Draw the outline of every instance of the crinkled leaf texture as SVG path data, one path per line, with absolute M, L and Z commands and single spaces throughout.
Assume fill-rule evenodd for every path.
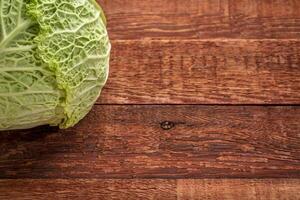
M 88 113 L 99 96 L 108 76 L 110 44 L 106 28 L 106 23 L 103 12 L 94 0 L 0 0 L 0 118 L 0 130 L 25 129 L 47 124 L 64 128 L 72 127 L 77 123 Z

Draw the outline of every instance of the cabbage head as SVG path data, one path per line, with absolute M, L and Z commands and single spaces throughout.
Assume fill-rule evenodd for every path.
M 110 48 L 110 44 L 106 28 L 106 21 L 102 10 L 95 0 L 0 0 L 0 130 L 25 129 L 43 125 L 57 126 L 64 128 L 72 127 L 77 123 L 89 112 L 99 96 L 108 76 L 108 71 Z

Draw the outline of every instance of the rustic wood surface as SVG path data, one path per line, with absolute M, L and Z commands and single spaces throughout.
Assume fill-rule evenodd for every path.
M 287 179 L 283 180 L 281 179 L 253 180 L 255 179 L 249 180 L 245 179 L 239 180 L 229 179 L 231 180 L 178 180 L 177 185 L 177 195 L 179 200 L 189 200 L 191 199 L 196 200 L 211 199 L 220 200 L 218 199 L 227 200 L 231 200 L 235 199 L 240 200 L 252 200 L 259 199 L 266 200 L 264 199 L 273 200 L 283 199 L 286 200 L 300 200 L 300 183 L 299 179 L 294 180 L 292 179 Z
M 115 106 L 105 105 L 96 106 L 87 118 L 75 128 L 63 131 L 39 128 L 33 130 L 9 133 L 0 135 L 0 178 L 273 178 L 277 177 L 300 178 L 300 122 L 300 107 L 211 106 L 163 106 L 159 105 L 151 106 Z
M 294 38 L 299 39 L 300 35 L 300 1 L 296 0 L 185 0 L 184 3 L 180 0 L 98 0 L 105 10 L 110 25 L 109 28 L 112 40 L 150 39 L 198 39 L 229 38 L 264 39 L 269 38 L 273 39 Z
M 300 11 L 300 0 L 184 0 L 132 0 L 98 0 L 106 13 L 112 46 L 110 78 L 100 98 L 90 114 L 76 127 L 66 130 L 48 127 L 41 127 L 29 130 L 4 132 L 0 134 L 0 199 L 104 199 L 163 199 L 194 200 L 198 199 L 227 200 L 236 199 L 240 200 L 281 199 L 300 200 Z
M 113 45 L 111 65 L 111 75 L 99 103 L 112 104 L 225 104 L 300 104 L 300 40 L 214 40 L 194 40 L 175 40 L 163 40 L 155 41 L 114 41 Z
M 299 179 L 267 179 L 263 180 L 251 179 L 231 179 L 227 180 L 213 179 L 192 180 L 194 179 L 164 180 L 159 179 L 151 180 L 143 179 L 138 180 L 110 179 L 103 180 L 95 179 L 37 179 L 17 180 L 5 179 L 0 181 L 0 198 L 2 199 L 8 196 L 15 200 L 24 200 L 64 199 L 87 199 L 108 200 L 119 199 L 134 200 L 138 199 L 151 200 L 155 199 L 172 200 L 188 200 L 193 199 L 197 200 L 210 199 L 217 199 L 228 200 L 237 199 L 242 200 L 263 199 L 276 200 L 280 199 L 291 200 L 298 200 L 300 195 L 300 183 Z

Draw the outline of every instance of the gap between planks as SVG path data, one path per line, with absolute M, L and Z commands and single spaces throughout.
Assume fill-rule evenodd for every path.
M 261 104 L 233 104 L 235 103 L 229 104 L 195 104 L 183 104 L 177 103 L 179 104 L 174 103 L 172 104 L 168 103 L 164 104 L 158 104 L 144 103 L 146 104 L 140 103 L 141 104 L 134 103 L 136 104 L 128 103 L 120 103 L 118 104 L 102 103 L 97 102 L 93 105 L 96 106 L 240 106 L 255 107 L 259 106 L 266 107 L 284 107 L 299 106 L 300 108 L 300 104 Z
M 267 38 L 257 39 L 237 38 L 225 38 L 199 39 L 182 39 L 170 38 L 168 39 L 164 38 L 158 39 L 160 38 L 147 38 L 145 39 L 132 39 L 128 40 L 122 39 L 116 39 L 110 40 L 114 43 L 121 43 L 140 42 L 299 42 L 300 40 L 300 38 L 287 38 L 279 39 Z

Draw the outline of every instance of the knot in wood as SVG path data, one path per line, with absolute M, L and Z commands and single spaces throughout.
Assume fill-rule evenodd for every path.
M 161 128 L 164 130 L 168 130 L 172 129 L 175 125 L 173 122 L 167 121 L 165 121 L 161 123 Z

